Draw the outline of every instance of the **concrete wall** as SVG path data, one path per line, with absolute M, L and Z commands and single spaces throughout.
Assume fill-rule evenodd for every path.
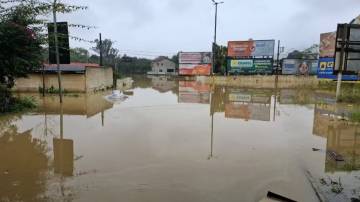
M 15 86 L 13 89 L 14 91 L 23 92 L 38 92 L 39 88 L 39 87 L 43 88 L 43 78 L 41 74 L 29 74 L 27 78 L 20 78 L 15 81 Z M 63 89 L 69 92 L 85 92 L 85 75 L 83 74 L 62 74 L 62 85 Z M 45 77 L 45 88 L 48 89 L 52 87 L 56 89 L 58 89 L 58 79 L 57 74 L 46 74 Z
M 86 70 L 86 91 L 88 92 L 100 90 L 112 87 L 113 85 L 113 72 L 112 68 L 95 68 L 87 67 Z
M 62 86 L 65 91 L 69 92 L 78 93 L 91 92 L 108 88 L 113 86 L 113 72 L 111 68 L 96 68 L 86 67 L 86 74 L 62 74 Z M 29 74 L 27 78 L 20 78 L 16 80 L 15 85 L 12 91 L 23 92 L 38 92 L 39 87 L 43 88 L 43 79 L 41 74 Z M 45 74 L 45 88 L 48 89 L 52 87 L 58 90 L 58 79 L 57 74 Z
M 259 76 L 230 76 L 226 77 L 222 76 L 208 77 L 200 77 L 196 79 L 204 80 L 206 83 L 227 86 L 235 86 L 247 88 L 276 88 L 276 76 Z M 318 87 L 319 81 L 316 76 L 289 76 L 279 75 L 278 78 L 277 88 L 287 88 L 308 87 Z

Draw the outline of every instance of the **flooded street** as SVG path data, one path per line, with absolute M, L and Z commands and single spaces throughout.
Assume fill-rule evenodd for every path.
M 59 106 L 57 96 L 48 96 L 44 98 L 34 94 L 40 106 L 35 112 L 0 116 L 0 201 L 147 201 L 151 202 L 168 201 L 235 201 L 260 201 L 270 191 L 280 194 L 297 201 L 318 201 L 313 186 L 323 192 L 329 201 L 346 201 L 360 196 L 360 126 L 345 120 L 352 111 L 360 109 L 360 105 L 336 104 L 333 94 L 309 89 L 244 89 L 235 87 L 213 86 L 195 81 L 186 81 L 175 78 L 157 77 L 134 77 L 133 87 L 125 93 L 129 96 L 124 102 L 112 103 L 103 98 L 111 92 L 65 96 L 63 105 Z M 340 184 L 344 191 L 340 194 L 335 194 L 334 183 Z

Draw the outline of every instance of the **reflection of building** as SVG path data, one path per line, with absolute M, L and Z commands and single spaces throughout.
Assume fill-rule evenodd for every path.
M 63 96 L 63 110 L 64 114 L 71 115 L 86 115 L 87 117 L 91 117 L 99 113 L 109 109 L 113 107 L 113 104 L 108 102 L 103 98 L 104 94 L 102 93 L 97 93 L 93 94 L 81 94 L 77 96 Z M 48 114 L 58 114 L 60 110 L 59 100 L 57 96 L 47 96 L 43 98 L 41 97 L 37 97 L 37 102 L 39 105 L 39 112 L 45 112 Z
M 155 59 L 151 64 L 152 71 L 147 73 L 150 75 L 176 75 L 176 64 L 172 61 L 169 59 L 165 57 L 159 57 Z
M 337 115 L 332 113 L 333 109 L 328 108 L 327 110 L 321 106 L 316 106 L 314 120 L 314 126 L 313 131 L 314 135 L 320 136 L 328 139 L 326 149 L 327 151 L 326 164 L 325 168 L 326 172 L 345 171 L 360 170 L 360 126 L 352 124 L 347 121 L 337 119 Z M 335 154 L 337 158 L 333 158 Z
M 149 76 L 147 77 L 152 79 L 152 88 L 162 93 L 169 92 L 169 91 L 176 92 L 177 90 L 177 83 L 175 79 L 170 77 L 162 76 Z
M 196 103 L 209 104 L 210 102 L 210 86 L 211 85 L 200 82 L 194 81 L 179 81 L 179 103 Z
M 62 86 L 65 91 L 72 92 L 91 92 L 96 90 L 105 89 L 113 85 L 113 73 L 112 68 L 99 67 L 97 64 L 73 63 L 71 64 L 61 64 L 60 68 L 62 72 Z M 45 65 L 45 71 L 44 78 L 41 70 L 28 75 L 28 78 L 21 78 L 17 79 L 15 85 L 14 90 L 22 92 L 38 92 L 39 88 L 43 88 L 43 84 L 45 84 L 45 89 L 57 89 L 58 87 L 57 69 L 55 65 Z

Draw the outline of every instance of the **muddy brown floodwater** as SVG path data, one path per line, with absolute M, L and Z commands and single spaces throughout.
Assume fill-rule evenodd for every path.
M 35 112 L 0 116 L 0 201 L 127 201 L 132 202 L 145 201 L 150 202 L 173 201 L 186 202 L 261 201 L 269 190 L 297 201 L 319 201 L 314 189 L 329 201 L 349 201 L 360 196 L 360 126 L 345 120 L 352 112 L 358 110 L 360 106 L 344 104 L 335 104 L 333 95 L 322 91 L 302 89 L 244 89 L 233 87 L 211 86 L 194 81 L 180 81 L 174 78 L 156 77 L 136 77 L 132 89 L 128 91 L 129 98 L 123 102 L 111 103 L 103 98 L 110 92 L 65 97 L 63 106 L 59 106 L 57 97 L 33 95 L 39 102 L 39 107 Z

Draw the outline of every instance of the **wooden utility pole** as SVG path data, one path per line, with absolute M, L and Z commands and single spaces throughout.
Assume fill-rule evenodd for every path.
M 54 0 L 53 7 L 53 15 L 54 31 L 54 35 L 55 47 L 56 57 L 57 69 L 58 79 L 59 93 L 60 103 L 64 102 L 63 101 L 62 89 L 61 78 L 60 61 L 59 48 L 58 43 L 57 26 L 57 19 L 56 14 L 57 4 L 57 0 Z

